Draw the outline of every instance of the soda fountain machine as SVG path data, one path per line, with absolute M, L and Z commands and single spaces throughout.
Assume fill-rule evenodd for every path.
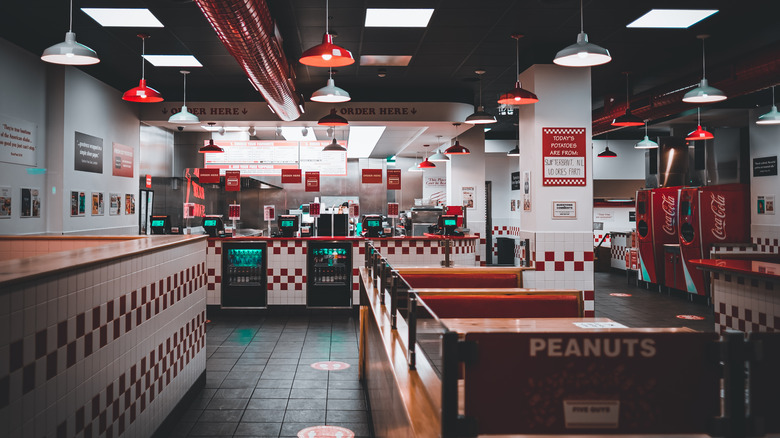
M 745 243 L 750 242 L 749 186 L 742 184 L 720 185 L 696 187 L 685 187 L 680 190 L 679 217 L 679 241 L 687 292 L 709 297 L 708 285 L 703 272 L 690 264 L 690 260 L 696 259 L 709 258 L 712 245 L 718 243 Z
M 638 248 L 640 275 L 643 281 L 654 284 L 664 284 L 665 271 L 664 266 L 664 244 L 676 244 L 678 240 L 677 219 L 678 193 L 679 187 L 665 187 L 667 188 L 645 189 L 637 191 L 636 204 L 636 225 L 638 237 Z

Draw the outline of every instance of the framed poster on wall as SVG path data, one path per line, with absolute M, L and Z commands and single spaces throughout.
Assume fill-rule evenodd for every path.
M 92 192 L 91 196 L 92 198 L 92 210 L 91 214 L 94 216 L 104 216 L 104 198 L 102 192 Z
M 585 186 L 587 181 L 586 176 L 586 157 L 587 153 L 586 128 L 542 128 L 543 176 L 542 180 L 543 186 Z
M 70 199 L 71 211 L 71 216 L 74 217 L 80 216 L 84 216 L 86 212 L 86 197 L 85 192 L 81 191 L 71 191 Z
M 121 194 L 114 193 L 110 193 L 110 200 L 109 215 L 121 215 L 121 209 L 122 201 Z
M 11 193 L 12 187 L 4 186 L 0 188 L 0 219 L 7 218 L 11 218 L 12 204 L 12 197 Z
M 39 195 L 39 189 L 35 188 L 21 188 L 21 218 L 27 218 L 40 217 L 40 213 L 41 203 Z
M 125 197 L 125 214 L 127 215 L 131 215 L 135 214 L 135 198 L 134 194 L 126 194 Z

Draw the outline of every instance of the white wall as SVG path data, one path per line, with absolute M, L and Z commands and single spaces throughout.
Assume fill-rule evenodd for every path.
M 33 55 L 4 40 L 0 39 L 0 78 L 1 87 L 0 96 L 0 119 L 11 118 L 35 124 L 36 161 L 39 168 L 45 168 L 46 118 L 46 69 L 39 57 Z M 46 229 L 46 215 L 48 206 L 46 192 L 45 175 L 33 175 L 28 173 L 29 166 L 0 162 L 0 186 L 11 187 L 12 201 L 12 214 L 10 218 L 0 220 L 0 234 L 16 234 L 42 232 Z M 21 203 L 21 188 L 38 188 L 42 203 L 41 217 L 20 219 Z
M 471 187 L 475 188 L 474 201 L 474 208 L 467 209 L 467 226 L 472 234 L 478 233 L 485 237 L 485 191 L 486 169 L 484 164 L 485 148 L 484 132 L 481 126 L 477 125 L 459 136 L 460 143 L 470 150 L 470 154 L 450 156 L 450 160 L 446 162 L 447 194 L 447 205 L 456 206 L 463 205 L 463 187 Z
M 616 179 L 620 180 L 631 179 L 645 179 L 645 159 L 646 149 L 636 149 L 633 147 L 640 139 L 635 140 L 592 140 L 592 147 L 593 179 L 600 180 Z M 598 157 L 598 154 L 605 150 L 607 145 L 611 151 L 616 153 L 618 157 Z
M 517 205 L 517 201 L 522 199 L 522 190 L 511 191 L 511 173 L 519 171 L 519 164 L 515 157 L 509 157 L 504 153 L 485 153 L 485 179 L 492 182 L 492 213 L 494 225 L 505 225 L 512 224 L 516 226 L 519 225 L 520 217 L 521 205 Z M 511 199 L 516 201 L 515 211 L 511 211 Z
M 780 156 L 780 125 L 756 125 L 755 121 L 761 115 L 769 111 L 769 106 L 750 111 L 750 124 L 749 128 L 750 142 L 750 154 L 751 196 L 750 203 L 752 228 L 751 234 L 755 241 L 757 237 L 776 239 L 780 238 L 780 213 L 776 204 L 780 197 L 780 175 L 773 176 L 753 177 L 753 159 L 763 157 Z M 761 215 L 757 214 L 756 203 L 758 196 L 768 196 L 775 196 L 775 215 L 769 215 L 765 214 Z
M 12 187 L 13 205 L 11 219 L 0 219 L 0 234 L 54 233 L 105 234 L 135 234 L 137 230 L 138 214 L 113 216 L 108 215 L 109 193 L 135 194 L 137 206 L 140 151 L 138 105 L 121 101 L 121 92 L 108 86 L 76 68 L 43 63 L 37 54 L 29 53 L 0 38 L 0 83 L 3 87 L 0 103 L 0 114 L 36 125 L 37 167 L 46 169 L 45 175 L 30 175 L 28 166 L 0 162 L 0 186 Z M 103 174 L 74 171 L 74 138 L 77 131 L 103 139 Z M 89 200 L 92 192 L 104 193 L 105 212 L 103 216 L 91 216 L 90 202 L 84 217 L 70 217 L 70 190 L 84 191 Z M 113 141 L 134 148 L 134 174 L 132 178 L 112 176 L 112 145 Z M 21 188 L 38 188 L 41 198 L 41 218 L 20 218 Z

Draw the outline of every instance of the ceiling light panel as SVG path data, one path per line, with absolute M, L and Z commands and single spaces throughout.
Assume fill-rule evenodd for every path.
M 202 65 L 193 55 L 144 55 L 143 57 L 155 67 L 202 67 Z
M 396 56 L 390 55 L 361 55 L 360 60 L 360 66 L 408 66 L 411 59 L 411 55 Z
M 351 126 L 349 130 L 348 144 L 350 145 L 347 151 L 347 158 L 368 158 L 371 154 L 386 128 L 385 126 Z
M 162 23 L 146 8 L 82 8 L 80 9 L 104 27 L 164 27 Z
M 434 10 L 435 9 L 413 9 L 391 8 L 368 8 L 366 12 L 365 27 L 417 27 L 422 28 L 427 27 Z
M 674 9 L 653 9 L 633 22 L 627 25 L 628 28 L 687 28 L 712 15 L 718 12 L 718 10 L 696 10 Z

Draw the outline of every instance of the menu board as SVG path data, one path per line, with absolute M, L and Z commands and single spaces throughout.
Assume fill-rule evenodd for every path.
M 281 176 L 283 169 L 299 169 L 303 171 L 319 171 L 321 175 L 334 176 L 346 176 L 346 152 L 322 152 L 322 148 L 329 144 L 329 141 L 304 141 L 300 142 L 282 141 L 215 141 L 214 143 L 224 149 L 224 153 L 216 154 L 205 154 L 203 166 L 207 169 L 219 169 L 222 175 L 228 170 L 239 170 L 243 176 Z
M 543 156 L 543 186 L 586 186 L 586 157 L 587 151 L 586 128 L 543 128 L 542 142 Z

